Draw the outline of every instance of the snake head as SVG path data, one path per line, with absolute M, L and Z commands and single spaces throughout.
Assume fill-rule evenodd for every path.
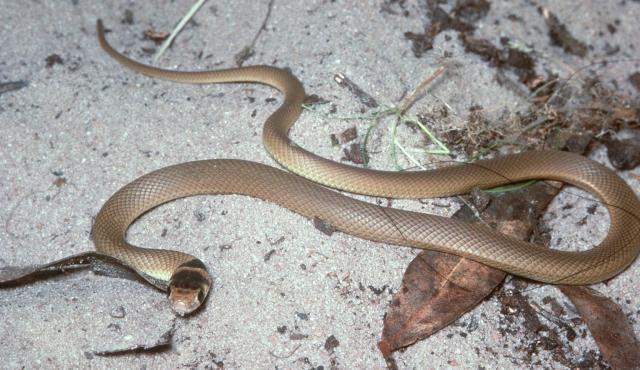
M 168 285 L 170 302 L 173 311 L 180 316 L 188 315 L 198 309 L 204 302 L 208 294 L 211 283 L 211 279 L 207 271 L 205 265 L 200 261 L 195 259 L 179 266 L 173 273 Z

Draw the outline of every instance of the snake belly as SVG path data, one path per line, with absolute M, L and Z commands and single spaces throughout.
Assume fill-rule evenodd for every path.
M 107 201 L 97 216 L 92 233 L 97 250 L 115 257 L 131 266 L 156 286 L 175 292 L 172 303 L 176 312 L 188 313 L 201 304 L 209 289 L 210 279 L 203 264 L 197 258 L 179 251 L 150 249 L 133 246 L 126 241 L 126 230 L 142 213 L 171 200 L 198 194 L 241 194 L 270 201 L 310 218 L 319 217 L 339 230 L 365 239 L 456 254 L 520 276 L 547 283 L 592 284 L 615 276 L 632 263 L 640 251 L 640 202 L 630 187 L 614 172 L 581 155 L 557 151 L 531 151 L 426 171 L 404 172 L 379 171 L 355 167 L 325 159 L 293 144 L 288 137 L 288 131 L 300 115 L 305 92 L 299 80 L 288 71 L 270 66 L 256 66 L 197 72 L 172 71 L 141 64 L 114 50 L 105 39 L 103 24 L 98 20 L 97 30 L 101 46 L 111 57 L 130 69 L 154 77 L 178 82 L 199 84 L 241 82 L 260 83 L 274 87 L 284 94 L 283 104 L 265 121 L 262 138 L 266 149 L 288 172 L 261 164 L 241 160 L 217 159 L 183 163 L 163 168 L 143 176 L 122 188 Z M 587 251 L 559 251 L 529 243 L 495 232 L 481 224 L 469 224 L 442 217 L 381 207 L 344 196 L 326 187 L 362 194 L 385 197 L 412 197 L 419 198 L 467 193 L 474 187 L 487 188 L 530 179 L 546 179 L 569 183 L 592 193 L 607 207 L 610 217 L 609 233 L 600 244 Z M 197 303 L 183 303 L 191 299 Z

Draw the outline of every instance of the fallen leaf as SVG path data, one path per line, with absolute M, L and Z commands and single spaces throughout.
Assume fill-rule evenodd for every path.
M 400 288 L 394 296 L 384 319 L 384 326 L 379 348 L 390 368 L 395 368 L 395 363 L 391 355 L 393 351 L 403 348 L 429 336 L 457 319 L 474 307 L 495 289 L 506 276 L 504 272 L 461 257 L 433 251 L 423 251 L 410 263 L 406 271 Z M 483 198 L 490 197 L 482 216 L 483 220 L 492 225 L 500 232 L 524 239 L 528 238 L 534 230 L 537 218 L 543 212 L 558 190 L 556 186 L 541 181 L 519 191 L 507 192 L 499 194 L 484 194 Z M 453 217 L 470 222 L 477 222 L 475 215 L 469 207 L 464 207 Z M 473 196 L 479 198 L 477 189 Z
M 594 338 L 604 357 L 614 369 L 630 369 L 640 367 L 640 343 L 634 333 L 633 327 L 629 322 L 627 317 L 618 304 L 592 288 L 580 286 L 559 286 L 560 290 L 570 299 L 578 311 L 582 319 L 586 324 Z
M 392 352 L 400 348 L 405 347 L 429 336 L 447 325 L 475 306 L 505 278 L 505 273 L 470 260 L 447 254 L 433 251 L 422 251 L 409 265 L 404 275 L 401 288 L 394 296 L 385 317 L 382 338 L 379 347 L 384 357 L 389 358 Z

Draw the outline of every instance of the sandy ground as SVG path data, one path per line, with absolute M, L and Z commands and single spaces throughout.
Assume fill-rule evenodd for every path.
M 384 362 L 377 349 L 385 309 L 416 251 L 364 241 L 342 234 L 324 235 L 308 220 L 272 204 L 237 196 L 210 196 L 179 200 L 145 215 L 129 232 L 130 240 L 144 246 L 175 247 L 200 257 L 209 265 L 217 281 L 204 311 L 187 319 L 175 319 L 164 295 L 138 282 L 80 272 L 0 292 L 0 368 L 269 368 L 273 369 L 384 368 Z M 0 82 L 28 80 L 26 88 L 0 95 L 0 266 L 36 264 L 94 248 L 89 238 L 92 219 L 109 196 L 126 183 L 151 170 L 190 160 L 213 158 L 240 158 L 276 165 L 263 148 L 260 138 L 261 125 L 281 100 L 277 91 L 258 85 L 192 86 L 154 80 L 123 69 L 99 49 L 94 28 L 99 17 L 114 31 L 108 35 L 114 46 L 147 63 L 152 59 L 143 49 L 155 46 L 141 35 L 147 29 L 170 30 L 193 2 L 75 1 L 0 1 Z M 356 124 L 363 135 L 368 121 L 343 122 L 334 117 L 358 115 L 363 106 L 350 92 L 334 83 L 333 74 L 342 72 L 383 104 L 393 104 L 445 61 L 455 66 L 411 109 L 414 114 L 447 104 L 459 115 L 446 124 L 460 124 L 473 104 L 496 114 L 524 110 L 528 103 L 495 81 L 495 69 L 477 57 L 465 53 L 454 30 L 439 35 L 433 50 L 416 59 L 403 32 L 421 32 L 427 19 L 421 1 L 389 5 L 396 13 L 382 10 L 384 2 L 275 1 L 265 27 L 255 42 L 256 54 L 244 64 L 270 64 L 288 68 L 303 81 L 309 94 L 317 94 L 335 105 L 336 113 L 327 117 L 329 104 L 304 114 L 291 133 L 294 141 L 322 156 L 340 160 L 341 150 L 332 146 L 328 136 Z M 545 68 L 564 77 L 593 60 L 640 57 L 637 35 L 640 2 L 595 2 L 514 1 L 511 5 L 494 2 L 488 15 L 479 21 L 476 33 L 498 45 L 501 35 L 536 51 Z M 395 356 L 401 368 L 463 368 L 560 367 L 552 351 L 541 351 L 530 359 L 520 350 L 521 334 L 505 334 L 498 301 L 493 297 L 441 332 Z M 211 69 L 234 65 L 234 55 L 252 42 L 269 9 L 267 1 L 209 1 L 158 64 L 163 67 L 183 69 Z M 564 245 L 590 245 L 606 232 L 606 211 L 589 215 L 587 226 L 576 226 L 586 213 L 584 204 L 563 213 L 561 205 L 577 200 L 565 197 L 556 201 L 556 211 L 549 221 Z M 637 261 L 622 275 L 608 284 L 595 287 L 620 303 L 640 334 L 638 282 L 640 265 Z M 550 44 L 538 4 L 552 10 L 590 49 L 587 58 L 577 58 Z M 106 357 L 94 353 L 152 344 L 168 331 L 174 333 L 171 350 Z M 375 168 L 391 168 L 387 130 L 382 127 L 373 142 Z M 607 80 L 618 80 L 623 90 L 629 71 L 638 70 L 638 63 L 619 63 L 599 72 Z M 568 345 L 569 356 L 576 359 L 598 349 L 589 334 Z M 394 202 L 394 206 L 448 215 L 455 209 L 410 200 Z M 548 286 L 529 292 L 534 301 L 553 295 L 572 313 L 571 305 Z M 64 63 L 47 67 L 46 57 L 57 53 Z M 332 352 L 324 348 L 330 335 L 340 342 Z M 621 175 L 640 191 L 639 181 L 626 172 Z M 134 24 L 124 24 L 125 10 L 133 11 Z M 610 46 L 621 47 L 613 58 L 605 55 Z M 594 157 L 607 163 L 602 149 Z

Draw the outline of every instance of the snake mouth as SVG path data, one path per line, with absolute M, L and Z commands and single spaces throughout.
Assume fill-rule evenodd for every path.
M 180 316 L 185 316 L 197 310 L 205 301 L 211 285 L 211 280 L 207 271 L 203 263 L 198 260 L 193 260 L 178 267 L 173 274 L 168 285 L 170 303 L 173 311 Z
M 206 294 L 200 289 L 188 289 L 174 287 L 170 288 L 169 298 L 172 310 L 179 316 L 185 316 L 197 310 L 203 304 Z

